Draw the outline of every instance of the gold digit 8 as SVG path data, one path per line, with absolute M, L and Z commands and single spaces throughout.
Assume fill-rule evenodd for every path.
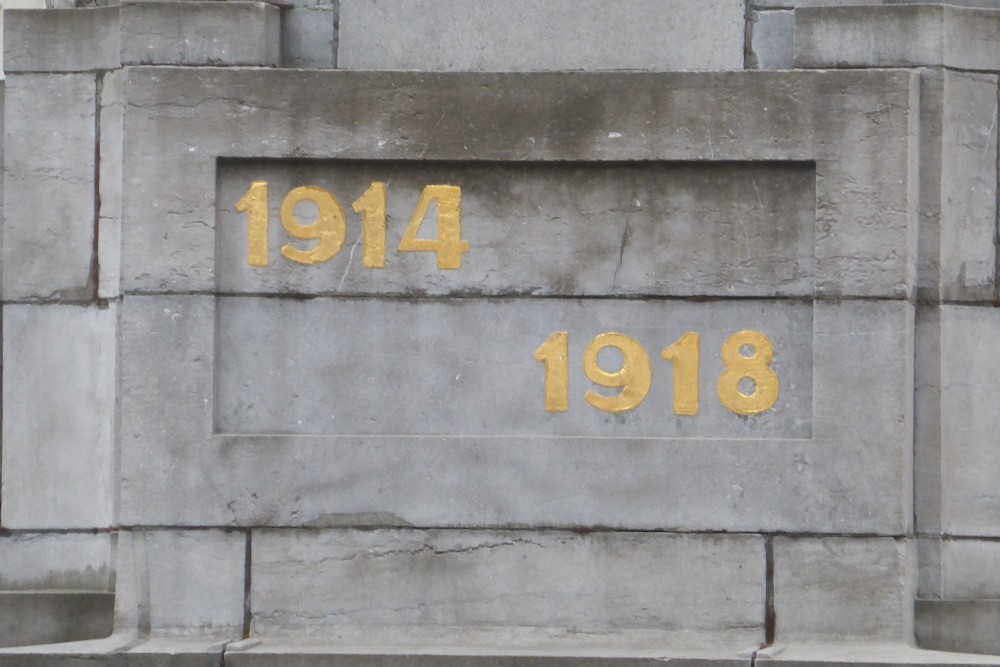
M 773 358 L 774 348 L 768 337 L 758 331 L 744 330 L 734 334 L 727 339 L 722 348 L 722 358 L 725 364 L 725 370 L 720 376 L 717 389 L 719 400 L 728 410 L 741 415 L 756 415 L 771 409 L 777 401 L 780 390 L 778 377 L 769 365 Z M 751 393 L 745 394 L 739 388 L 740 382 L 745 379 L 753 380 L 755 387 Z M 754 351 L 750 356 L 743 355 L 741 349 L 746 346 L 752 347 Z

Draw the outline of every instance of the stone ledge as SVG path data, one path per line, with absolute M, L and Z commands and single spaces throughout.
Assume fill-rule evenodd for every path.
M 1000 657 L 922 650 L 900 643 L 861 643 L 848 641 L 778 645 L 759 650 L 754 647 L 744 648 L 722 639 L 660 635 L 659 639 L 567 633 L 558 636 L 527 628 L 475 629 L 448 635 L 454 628 L 386 629 L 358 634 L 357 639 L 366 643 L 353 643 L 349 637 L 329 638 L 323 641 L 291 638 L 266 638 L 227 642 L 221 639 L 175 638 L 135 639 L 134 635 L 120 634 L 104 640 L 0 650 L 0 667 L 76 667 L 80 665 L 124 667 L 163 665 L 170 667 L 215 667 L 220 664 L 238 667 L 507 667 L 573 666 L 662 667 L 666 662 L 676 667 L 748 667 L 754 663 L 783 663 L 773 667 L 860 665 L 875 666 L 972 665 L 1000 665 Z M 417 633 L 433 635 L 417 641 Z
M 794 62 L 796 68 L 941 66 L 959 69 L 993 71 L 1000 70 L 1000 14 L 999 10 L 925 4 L 917 5 L 809 7 L 795 9 Z
M 960 600 L 916 599 L 915 604 L 915 631 L 918 644 L 929 649 L 1000 655 L 1000 599 L 976 599 Z
M 123 3 L 120 7 L 44 10 L 16 10 L 5 12 L 4 68 L 7 73 L 30 72 L 81 72 L 111 70 L 130 64 L 152 64 L 194 66 L 278 66 L 280 58 L 280 11 L 276 6 L 264 2 L 248 1 L 218 2 L 194 0 L 180 4 L 155 1 Z

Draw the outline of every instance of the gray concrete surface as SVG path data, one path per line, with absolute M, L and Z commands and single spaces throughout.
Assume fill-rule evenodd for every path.
M 877 641 L 909 636 L 913 627 L 913 601 L 916 561 L 913 541 L 888 538 L 853 539 L 849 538 L 814 538 L 776 537 L 774 541 L 774 599 L 779 631 L 775 638 L 781 643 L 820 638 L 847 637 Z
M 216 369 L 221 358 L 215 348 L 216 298 L 208 296 L 134 296 L 125 298 L 123 317 L 122 438 L 132 445 L 122 451 L 122 521 L 150 525 L 347 525 L 373 513 L 389 525 L 482 526 L 608 526 L 637 529 L 811 530 L 816 532 L 905 532 L 911 520 L 912 384 L 912 309 L 906 302 L 850 301 L 816 304 L 814 312 L 813 438 L 781 438 L 674 440 L 668 438 L 520 437 L 496 441 L 481 437 L 325 435 L 307 436 L 213 435 Z M 406 328 L 411 323 L 403 317 L 387 326 Z M 552 332 L 546 327 L 537 337 L 541 341 Z M 205 471 L 219 471 L 204 484 Z M 879 386 L 873 395 L 858 388 Z M 268 371 L 290 372 L 278 364 Z
M 361 159 L 492 160 L 601 162 L 625 160 L 816 161 L 816 282 L 819 293 L 834 296 L 897 297 L 910 293 L 915 275 L 917 186 L 916 160 L 917 82 L 909 72 L 879 72 L 712 74 L 575 74 L 425 74 L 161 69 L 133 70 L 128 74 L 125 159 L 129 165 L 123 214 L 123 281 L 126 291 L 208 291 L 218 285 L 215 269 L 215 157 L 280 157 Z M 376 100 L 382 112 L 376 116 L 355 112 Z M 298 101 L 296 91 L 303 86 L 317 91 L 308 101 Z M 201 137 L 197 151 L 188 150 L 192 136 Z M 217 96 L 204 101 L 204 89 L 217 90 Z M 839 86 L 823 83 L 840 77 Z
M 350 664 L 664 660 L 694 664 L 996 664 L 1000 659 L 912 650 L 914 596 L 936 597 L 940 645 L 971 650 L 989 634 L 997 597 L 992 355 L 996 286 L 997 10 L 931 6 L 806 7 L 813 1 L 627 3 L 531 3 L 531 16 L 491 5 L 458 11 L 446 0 L 345 0 L 340 7 L 305 0 L 280 9 L 255 3 L 136 3 L 113 9 L 32 15 L 14 37 L 13 112 L 7 115 L 16 215 L 5 220 L 4 449 L 0 509 L 0 586 L 116 587 L 118 637 L 74 646 L 0 649 L 0 664 Z M 653 389 L 636 412 L 606 416 L 582 402 L 581 348 L 595 333 L 615 329 L 637 337 L 654 358 Z M 765 416 L 741 419 L 714 399 L 721 339 L 743 325 L 774 333 L 783 399 Z M 276 210 L 285 191 L 304 182 L 329 188 L 348 210 L 345 246 L 323 266 L 293 267 L 277 256 L 285 237 Z M 461 271 L 440 271 L 432 254 L 395 250 L 423 185 L 461 181 L 466 252 Z M 703 334 L 700 414 L 668 421 L 670 372 L 656 352 L 689 328 Z M 542 368 L 530 354 L 558 326 L 571 330 L 570 412 L 539 414 Z M 387 268 L 362 268 L 360 222 L 349 204 L 375 179 L 390 183 Z M 271 182 L 271 265 L 247 267 L 245 220 L 232 206 L 257 177 Z M 845 66 L 856 71 L 488 74 L 438 70 L 788 67 L 793 47 L 799 66 Z M 282 66 L 401 67 L 412 72 L 277 71 Z M 19 145 L 15 130 L 44 115 Z M 38 47 L 64 39 L 65 51 Z
M 123 3 L 121 10 L 122 51 L 121 64 L 207 65 L 220 66 L 276 66 L 280 60 L 280 20 L 278 7 L 261 2 L 242 2 L 222 3 L 194 0 L 185 4 L 183 11 L 177 11 L 176 6 L 169 2 Z
M 34 644 L 48 644 L 98 638 L 110 635 L 112 631 L 114 597 L 112 593 L 56 591 L 0 591 L 0 648 Z
M 336 626 L 506 626 L 566 628 L 578 632 L 606 632 L 615 628 L 716 633 L 749 645 L 762 639 L 764 543 L 759 536 L 675 536 L 628 533 L 581 535 L 535 531 L 494 532 L 458 531 L 255 531 L 251 597 L 254 634 L 263 636 L 300 635 L 319 637 Z
M 113 559 L 114 541 L 110 534 L 74 533 L 19 533 L 0 536 L 0 591 L 27 590 L 67 590 L 106 592 L 113 591 Z
M 3 295 L 5 300 L 52 298 L 85 299 L 93 294 L 92 266 L 95 226 L 95 134 L 96 82 L 94 74 L 12 74 L 5 80 L 5 120 L 9 135 L 4 148 L 5 205 L 4 210 Z M 46 109 L 47 113 L 40 117 L 38 109 Z
M 244 592 L 246 537 L 244 532 L 213 530 L 190 531 L 163 529 L 159 530 L 124 530 L 120 531 L 116 563 L 117 578 L 115 606 L 116 629 L 137 631 L 145 636 L 231 639 L 242 635 L 244 615 Z
M 114 521 L 114 452 L 117 304 L 103 308 L 66 305 L 7 305 L 3 306 L 3 389 L 2 502 L 0 520 L 5 528 L 53 529 L 110 527 Z
M 807 296 L 815 286 L 815 171 L 809 165 L 751 162 L 712 164 L 645 162 L 634 165 L 596 163 L 472 164 L 460 161 L 430 165 L 371 162 L 274 162 L 249 161 L 223 162 L 219 173 L 216 271 L 219 290 L 229 293 L 383 294 L 513 294 L 536 295 L 597 294 L 649 294 L 743 296 Z M 304 183 L 324 188 L 336 196 L 347 213 L 346 238 L 339 253 L 320 267 L 295 264 L 280 255 L 281 246 L 311 247 L 288 236 L 279 222 L 279 206 L 290 189 Z M 396 250 L 426 185 L 441 183 L 461 186 L 462 236 L 470 245 L 459 270 L 437 271 L 436 254 Z M 349 207 L 375 181 L 390 183 L 385 268 L 364 269 L 361 217 Z M 270 194 L 270 256 L 267 268 L 247 264 L 247 216 L 234 208 L 255 180 L 267 180 Z M 433 236 L 436 220 L 432 214 L 421 236 Z M 581 258 L 586 258 L 587 271 L 568 271 Z
M 847 67 L 890 67 L 943 66 L 958 69 L 1000 71 L 1000 57 L 996 48 L 1000 14 L 996 10 L 927 3 L 910 5 L 883 6 L 806 7 L 796 10 L 795 38 L 795 66 L 801 68 Z
M 121 63 L 121 36 L 118 7 L 103 7 L 87 9 L 63 9 L 46 11 L 30 10 L 8 10 L 4 12 L 3 68 L 6 73 L 19 72 L 83 72 L 118 68 Z
M 338 66 L 347 69 L 489 71 L 564 70 L 735 70 L 743 68 L 744 3 L 740 0 L 705 0 L 694 5 L 683 0 L 640 0 L 619 4 L 612 18 L 601 0 L 515 0 L 505 3 L 464 4 L 460 12 L 449 0 L 419 0 L 403 3 L 386 0 L 341 0 Z

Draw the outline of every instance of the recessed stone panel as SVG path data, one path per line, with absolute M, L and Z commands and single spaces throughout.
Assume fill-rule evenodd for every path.
M 808 438 L 812 434 L 812 303 L 750 300 L 706 303 L 673 300 L 481 299 L 432 300 L 325 298 L 306 300 L 232 297 L 220 299 L 217 305 L 215 431 L 224 434 L 372 435 L 469 437 L 742 438 Z M 770 363 L 748 343 L 747 356 L 759 355 L 755 371 L 750 361 L 735 362 L 763 383 L 775 377 L 778 391 L 772 400 L 747 377 L 739 389 L 746 403 L 760 399 L 759 414 L 745 414 L 742 402 L 724 405 L 718 394 L 741 380 L 729 377 L 721 354 L 726 341 L 754 340 L 748 330 L 762 335 L 774 354 Z M 639 344 L 638 350 L 609 344 L 598 353 L 598 362 L 607 373 L 618 373 L 624 361 L 650 375 L 622 381 L 622 388 L 602 388 L 589 380 L 584 368 L 585 352 L 599 336 L 619 332 Z M 537 358 L 547 339 L 562 332 L 567 335 L 567 361 L 540 362 Z M 546 392 L 555 392 L 560 376 L 569 379 L 568 390 L 558 392 L 567 403 L 564 411 L 547 408 Z M 660 354 L 687 333 L 689 346 L 680 360 L 667 362 Z M 620 404 L 595 406 L 594 392 L 607 397 L 623 396 Z M 692 390 L 696 404 L 677 405 Z M 632 391 L 640 402 L 626 410 Z
M 216 276 L 220 292 L 324 294 L 611 295 L 811 296 L 815 289 L 816 165 L 804 162 L 743 162 L 527 163 L 348 161 L 246 161 L 219 162 Z M 458 269 L 439 271 L 436 253 L 398 250 L 427 185 L 448 183 L 460 189 L 461 238 L 469 244 Z M 317 186 L 335 197 L 344 215 L 334 227 L 341 239 L 336 254 L 318 264 L 304 265 L 282 255 L 284 246 L 305 250 L 317 247 L 317 240 L 297 240 L 284 229 L 280 210 L 290 190 Z M 266 266 L 250 265 L 248 245 L 249 213 L 235 210 L 254 182 L 267 182 L 268 210 L 268 244 Z M 387 214 L 384 229 L 386 249 L 379 268 L 368 267 L 373 234 L 364 232 L 363 215 L 351 207 L 375 183 L 386 183 Z M 419 238 L 437 239 L 439 204 L 432 204 L 420 228 Z M 294 220 L 303 225 L 315 225 L 317 204 L 307 200 L 297 206 Z

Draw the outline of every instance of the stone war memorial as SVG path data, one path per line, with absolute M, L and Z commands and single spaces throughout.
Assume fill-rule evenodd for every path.
M 998 109 L 1000 105 L 1000 1 L 646 0 L 428 0 L 138 1 L 80 6 L 58 1 L 47 9 L 9 10 L 4 17 L 2 291 L 2 458 L 0 494 L 0 666 L 656 667 L 1000 665 L 1000 292 L 998 285 Z

